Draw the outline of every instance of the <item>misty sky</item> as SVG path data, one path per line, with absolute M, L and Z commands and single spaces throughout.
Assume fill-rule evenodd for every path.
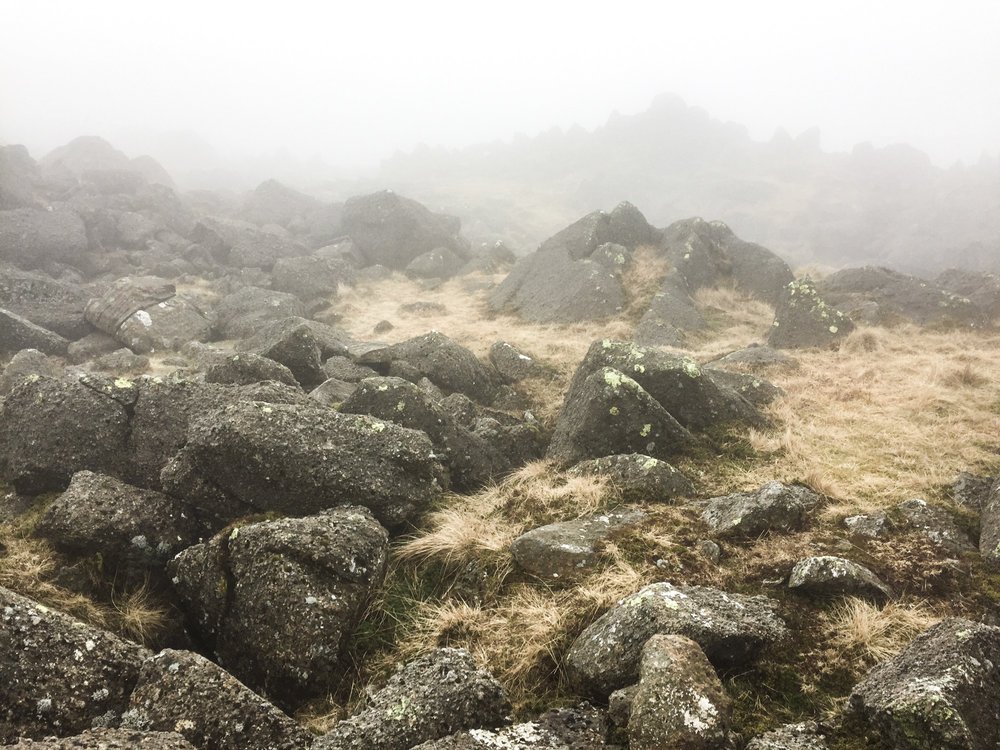
M 942 165 L 1000 152 L 1000 1 L 884 2 L 698 2 L 435 2 L 195 2 L 147 3 L 110 0 L 0 0 L 0 141 L 27 144 L 36 157 L 82 133 L 102 135 L 131 153 L 170 131 L 194 131 L 227 155 L 271 153 L 280 148 L 305 159 L 317 153 L 332 164 L 364 165 L 419 144 L 459 146 L 577 124 L 590 128 L 604 123 L 614 109 L 626 115 L 644 110 L 657 93 L 674 92 L 720 119 L 743 123 L 755 138 L 768 139 L 779 125 L 794 134 L 819 125 L 825 150 L 846 150 L 859 141 L 913 143 Z

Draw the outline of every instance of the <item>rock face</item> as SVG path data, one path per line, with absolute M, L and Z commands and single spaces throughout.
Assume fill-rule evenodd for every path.
M 197 750 L 183 736 L 174 732 L 144 732 L 126 729 L 93 729 L 71 737 L 59 739 L 49 738 L 42 740 L 23 740 L 9 747 L 15 750 Z
M 804 723 L 786 725 L 753 739 L 747 746 L 746 750 L 827 750 L 827 745 L 820 733 L 816 724 L 812 722 L 802 722 Z
M 71 340 L 85 336 L 91 329 L 84 319 L 84 309 L 90 296 L 81 286 L 57 281 L 43 274 L 24 271 L 11 267 L 0 267 L 0 307 L 23 317 L 42 327 Z
M 496 748 L 507 750 L 597 750 L 616 747 L 606 744 L 610 728 L 604 712 L 585 703 L 577 707 L 552 710 L 532 721 L 492 730 L 477 729 L 458 733 L 442 739 L 429 741 L 419 745 L 413 750 L 492 750 Z
M 992 484 L 983 504 L 981 515 L 981 529 L 979 549 L 981 554 L 986 562 L 995 567 L 1000 563 L 1000 480 L 995 480 Z
M 801 529 L 807 520 L 807 514 L 821 502 L 820 497 L 806 487 L 798 485 L 785 485 L 777 481 L 768 483 L 755 492 L 737 493 L 711 499 L 702 514 L 703 521 L 719 536 L 738 538 L 754 538 L 770 531 L 781 531 L 786 532 Z
M 302 750 L 311 744 L 312 737 L 303 727 L 217 666 L 199 655 L 187 651 L 165 650 L 144 661 L 124 719 L 124 725 L 145 731 L 163 731 L 178 732 L 196 748 L 224 750 Z
M 100 554 L 105 561 L 131 567 L 161 569 L 178 551 L 195 543 L 204 532 L 204 528 L 185 503 L 157 492 L 130 486 L 113 477 L 82 471 L 74 475 L 67 490 L 47 507 L 36 528 L 36 534 L 52 541 L 56 547 L 76 555 Z
M 645 503 L 668 502 L 693 493 L 693 487 L 690 481 L 670 464 L 643 454 L 624 454 L 608 456 L 579 463 L 566 472 L 572 476 L 593 476 L 604 477 L 609 481 L 624 503 Z
M 1000 629 L 963 619 L 950 619 L 935 625 L 916 639 L 897 656 L 875 667 L 851 693 L 850 707 L 895 747 L 911 750 L 986 750 L 1000 745 Z
M 224 531 L 208 542 L 184 549 L 169 567 L 192 628 L 237 678 L 286 707 L 294 708 L 307 699 L 325 696 L 337 687 L 341 678 L 340 657 L 375 587 L 381 584 L 385 569 L 388 535 L 366 509 L 355 507 L 337 508 L 315 516 L 253 524 Z
M 412 368 L 416 375 L 426 377 L 446 393 L 463 393 L 475 400 L 484 403 L 490 403 L 495 395 L 496 377 L 493 371 L 485 365 L 468 349 L 458 344 L 443 334 L 435 331 L 391 346 L 366 352 L 356 360 L 358 364 L 370 367 L 382 375 L 391 375 L 390 367 L 398 363 L 404 363 Z
M 57 334 L 33 323 L 27 319 L 7 310 L 0 309 L 0 356 L 8 356 L 24 349 L 36 349 L 46 354 L 61 356 L 66 354 L 69 342 Z
M 477 668 L 467 651 L 444 647 L 406 664 L 390 678 L 386 687 L 374 694 L 361 712 L 337 725 L 330 733 L 315 742 L 314 750 L 366 750 L 377 747 L 381 750 L 408 750 L 426 741 L 435 740 L 465 729 L 493 728 L 503 722 L 510 708 L 502 688 L 490 674 Z
M 894 598 L 894 592 L 871 571 L 863 566 L 846 559 L 834 556 L 817 556 L 804 559 L 798 562 L 793 569 L 788 582 L 789 588 L 809 593 L 823 595 L 839 594 L 857 596 L 882 601 Z
M 516 538 L 511 546 L 512 556 L 519 567 L 528 572 L 551 581 L 569 582 L 587 574 L 599 558 L 601 543 L 641 523 L 647 517 L 645 513 L 635 510 L 618 510 L 593 515 L 570 521 L 552 524 L 536 528 Z
M 52 211 L 24 208 L 0 211 L 0 260 L 8 261 L 26 269 L 36 268 L 50 261 L 66 262 L 71 264 L 87 251 L 89 245 L 84 222 L 76 212 L 62 207 Z
M 655 583 L 624 599 L 584 630 L 567 652 L 564 667 L 571 686 L 584 693 L 602 697 L 637 681 L 643 645 L 655 634 L 684 635 L 698 643 L 713 664 L 720 666 L 744 664 L 754 659 L 763 648 L 783 639 L 786 633 L 785 625 L 775 612 L 776 604 L 764 596 L 746 596 L 698 586 L 674 586 L 668 583 Z
M 11 743 L 20 737 L 37 738 L 53 735 L 68 736 L 88 729 L 98 720 L 107 717 L 114 721 L 124 712 L 138 677 L 141 664 L 148 654 L 145 649 L 106 632 L 93 628 L 6 589 L 0 587 L 0 742 Z
M 818 348 L 831 348 L 856 328 L 850 318 L 824 301 L 813 282 L 807 278 L 789 283 L 776 308 L 776 316 L 768 336 L 768 344 L 777 349 Z
M 467 256 L 468 248 L 458 235 L 457 220 L 433 213 L 417 202 L 388 190 L 364 196 L 353 197 L 345 202 L 342 223 L 343 232 L 350 236 L 367 261 L 367 265 L 379 264 L 397 270 L 403 270 L 418 256 L 438 248 L 445 248 L 463 258 Z
M 581 384 L 575 378 L 561 412 L 546 455 L 562 465 L 570 465 L 582 460 L 629 452 L 642 453 L 657 458 L 667 458 L 680 452 L 692 442 L 691 434 L 632 378 L 618 370 L 608 367 L 592 372 Z
M 435 458 L 431 442 L 424 434 L 365 416 L 344 415 L 312 405 L 284 405 L 250 401 L 233 404 L 205 414 L 189 426 L 186 445 L 163 473 L 164 488 L 202 508 L 235 518 L 251 512 L 275 511 L 295 516 L 309 515 L 339 505 L 364 503 L 386 527 L 396 528 L 414 517 L 441 493 L 442 468 Z
M 643 647 L 638 686 L 632 694 L 628 730 L 630 750 L 659 750 L 665 747 L 681 747 L 692 750 L 721 750 L 728 747 L 727 739 L 732 709 L 732 703 L 714 669 L 696 642 L 682 636 L 672 635 L 654 635 Z

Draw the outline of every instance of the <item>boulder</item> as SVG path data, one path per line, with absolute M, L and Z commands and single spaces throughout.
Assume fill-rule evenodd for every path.
M 11 267 L 0 267 L 0 307 L 23 317 L 38 325 L 70 340 L 77 340 L 93 330 L 84 318 L 84 308 L 91 295 L 82 287 L 68 282 L 55 280 L 44 274 L 25 271 Z
M 669 463 L 643 454 L 625 454 L 608 456 L 579 463 L 566 471 L 569 476 L 596 476 L 606 478 L 624 503 L 630 504 L 668 502 L 693 494 L 694 489 L 690 481 Z
M 390 190 L 351 198 L 345 202 L 342 221 L 343 232 L 349 236 L 364 255 L 368 265 L 378 264 L 397 270 L 403 270 L 418 256 L 438 248 L 444 248 L 465 258 L 468 248 L 458 236 L 458 227 L 452 219 L 432 212 L 418 202 L 403 197 Z
M 120 347 L 120 343 L 115 339 L 102 332 L 93 332 L 68 345 L 67 354 L 69 361 L 75 364 L 81 364 L 107 354 L 117 351 Z
M 636 327 L 633 337 L 636 343 L 644 346 L 683 347 L 687 333 L 704 330 L 708 327 L 708 322 L 696 306 L 686 282 L 676 269 L 670 269 L 665 277 L 658 292 L 654 295 Z
M 0 260 L 10 262 L 24 269 L 38 268 L 52 261 L 70 263 L 79 262 L 88 249 L 89 245 L 84 222 L 76 212 L 64 207 L 59 207 L 54 210 L 42 210 L 31 208 L 22 208 L 0 211 Z
M 716 535 L 723 537 L 751 539 L 772 531 L 788 532 L 802 529 L 806 522 L 809 512 L 821 502 L 821 498 L 811 490 L 801 485 L 787 485 L 774 481 L 766 484 L 754 492 L 735 493 L 710 499 L 702 514 L 702 519 Z
M 293 317 L 305 316 L 306 312 L 303 302 L 291 294 L 251 286 L 245 287 L 222 298 L 214 307 L 215 329 L 223 339 L 243 338 L 254 335 L 265 323 Z
M 170 565 L 170 572 L 191 627 L 235 677 L 288 709 L 309 699 L 323 697 L 336 690 L 344 674 L 340 659 L 369 599 L 384 577 L 389 536 L 365 508 L 341 507 L 313 516 L 250 524 L 222 532 L 207 542 L 184 549 Z
M 340 380 L 334 378 L 330 378 L 308 393 L 311 399 L 324 406 L 338 408 L 353 395 L 358 388 L 358 384 Z
M 511 553 L 516 564 L 524 571 L 550 581 L 571 582 L 587 575 L 599 563 L 603 543 L 633 529 L 647 518 L 647 514 L 637 510 L 617 510 L 591 515 L 569 521 L 551 524 L 533 529 L 515 539 L 511 546 Z
M 35 349 L 47 354 L 61 356 L 66 355 L 69 342 L 57 334 L 33 323 L 27 319 L 7 310 L 0 309 L 0 357 L 8 356 L 25 349 Z
M 623 246 L 631 250 L 644 245 L 655 246 L 661 241 L 662 232 L 650 225 L 642 213 L 634 205 L 627 201 L 623 201 L 616 206 L 608 216 L 607 225 L 607 235 L 610 241 Z
M 243 202 L 240 214 L 242 218 L 259 226 L 274 224 L 287 228 L 295 222 L 302 221 L 322 205 L 318 200 L 293 189 L 274 179 L 270 179 L 263 182 L 247 195 Z
M 691 292 L 703 287 L 712 287 L 729 278 L 732 270 L 732 262 L 726 250 L 727 241 L 735 236 L 724 223 L 716 221 L 709 222 L 697 217 L 675 222 L 663 230 L 662 250 L 670 264 L 684 281 Z
M 308 322 L 299 318 L 288 318 L 268 324 L 249 338 L 242 341 L 236 347 L 238 351 L 251 353 L 274 361 L 286 367 L 303 388 L 310 390 L 324 382 L 327 378 L 322 366 L 323 352 Z
M 270 404 L 243 400 L 203 414 L 190 424 L 185 445 L 161 476 L 166 491 L 192 501 L 200 508 L 225 515 L 240 507 L 246 513 L 274 511 L 295 516 L 309 515 L 336 506 L 361 503 L 370 509 L 381 523 L 394 530 L 413 518 L 439 496 L 444 473 L 425 434 L 369 417 L 341 414 L 318 406 Z
M 493 750 L 498 747 L 507 750 L 599 750 L 606 747 L 610 750 L 616 746 L 606 744 L 610 728 L 605 712 L 585 703 L 577 707 L 553 709 L 534 720 L 492 730 L 476 729 L 457 733 L 439 740 L 432 740 L 419 745 L 413 750 Z
M 11 743 L 20 738 L 41 738 L 53 735 L 66 736 L 80 733 L 100 721 L 116 721 L 124 711 L 139 674 L 141 663 L 149 653 L 142 647 L 85 624 L 4 588 L 0 588 L 0 742 Z
M 697 643 L 686 637 L 677 635 L 654 635 L 643 646 L 638 685 L 632 694 L 627 732 L 630 750 L 660 750 L 665 747 L 675 747 L 687 750 L 724 750 L 729 747 L 728 738 L 732 712 L 732 702 L 714 669 Z
M 815 722 L 801 722 L 803 723 L 785 725 L 764 734 L 750 741 L 745 750 L 827 750 L 828 747 Z
M 598 697 L 606 697 L 616 690 L 638 681 L 642 650 L 646 642 L 655 634 L 684 635 L 699 644 L 710 661 L 718 667 L 743 665 L 759 657 L 764 648 L 785 638 L 787 631 L 784 623 L 776 613 L 777 603 L 765 596 L 747 596 L 699 586 L 677 586 L 663 582 L 649 585 L 618 603 L 584 630 L 571 646 L 564 659 L 564 669 L 571 686 L 579 692 Z
M 461 730 L 497 727 L 503 722 L 510 708 L 502 687 L 489 673 L 477 668 L 468 652 L 460 649 L 442 648 L 407 663 L 390 678 L 386 686 L 372 695 L 360 712 L 335 726 L 327 735 L 318 739 L 312 747 L 316 750 L 409 750 L 423 742 L 445 737 Z
M 893 525 L 885 513 L 879 513 L 855 515 L 845 518 L 843 523 L 851 536 L 870 539 L 883 539 L 892 533 Z
M 959 527 L 952 515 L 940 507 L 929 504 L 921 498 L 912 498 L 896 505 L 895 512 L 902 520 L 905 525 L 922 534 L 949 554 L 958 555 L 974 552 L 976 549 L 966 531 Z
M 323 368 L 328 378 L 334 378 L 341 381 L 356 383 L 367 378 L 379 376 L 375 370 L 366 366 L 356 364 L 349 356 L 331 356 L 323 363 Z
M 984 560 L 989 564 L 995 567 L 1000 563 L 1000 480 L 996 480 L 992 484 L 982 509 L 980 518 L 981 526 L 979 549 Z
M 221 668 L 199 655 L 186 651 L 167 649 L 144 661 L 123 722 L 125 726 L 146 731 L 178 732 L 198 750 L 302 750 L 311 744 L 313 737 L 307 730 Z
M 957 475 L 951 486 L 951 496 L 956 503 L 980 514 L 989 503 L 992 489 L 996 481 L 995 477 L 982 476 L 963 471 Z
M 388 375 L 390 366 L 396 362 L 404 362 L 413 368 L 421 376 L 425 376 L 447 393 L 464 393 L 474 400 L 489 404 L 495 395 L 496 384 L 495 374 L 470 351 L 437 330 L 384 348 L 372 350 L 357 358 L 356 363 L 370 367 L 382 375 Z
M 713 381 L 720 389 L 737 393 L 753 406 L 764 407 L 785 395 L 785 391 L 762 378 L 754 375 L 718 369 L 713 366 L 705 366 L 702 370 L 706 377 Z
M 116 478 L 81 470 L 74 475 L 67 490 L 47 506 L 35 529 L 35 535 L 50 540 L 57 549 L 79 556 L 100 555 L 106 564 L 131 568 L 161 570 L 177 552 L 197 542 L 205 530 L 186 503 L 158 492 L 127 485 Z
M 937 286 L 944 291 L 968 300 L 988 317 L 994 319 L 1000 315 L 1000 277 L 993 273 L 985 273 L 955 269 L 948 269 L 940 274 L 935 280 Z
M 425 279 L 447 279 L 457 274 L 465 260 L 448 248 L 443 247 L 434 249 L 417 256 L 405 266 L 405 273 L 412 278 Z
M 286 366 L 269 358 L 250 352 L 243 352 L 226 358 L 223 362 L 210 366 L 205 373 L 205 382 L 233 385 L 246 385 L 267 381 L 279 382 L 294 387 L 299 387 L 293 374 Z
M 491 347 L 489 353 L 489 360 L 503 382 L 508 383 L 515 383 L 528 377 L 540 374 L 543 368 L 533 357 L 523 353 L 515 346 L 505 341 L 497 341 Z
M 42 377 L 55 378 L 62 374 L 62 369 L 52 360 L 44 354 L 36 349 L 25 349 L 16 353 L 3 369 L 0 375 L 0 398 L 9 394 L 22 381 L 29 378 L 38 378 Z
M 493 274 L 508 270 L 516 263 L 517 255 L 505 245 L 503 241 L 498 241 L 491 246 L 483 245 L 459 271 L 460 275 L 475 273 Z
M 292 294 L 305 301 L 321 298 L 325 299 L 337 296 L 339 286 L 345 279 L 345 273 L 341 262 L 320 257 L 314 255 L 279 259 L 275 262 L 272 273 L 272 285 L 275 290 Z
M 145 356 L 135 354 L 129 349 L 124 347 L 95 358 L 92 364 L 93 369 L 120 375 L 140 374 L 146 371 L 150 366 L 150 359 Z
M 65 738 L 49 738 L 41 740 L 33 740 L 25 739 L 7 747 L 13 750 L 197 750 L 183 736 L 174 732 L 144 732 L 127 729 L 91 729 L 74 736 Z
M 849 708 L 893 747 L 909 750 L 985 750 L 1000 747 L 1000 628 L 956 618 L 943 621 L 920 635 L 898 655 L 876 666 L 851 692 Z
M 733 351 L 709 362 L 706 366 L 722 369 L 753 370 L 764 370 L 772 368 L 793 369 L 799 366 L 797 360 L 785 353 L 766 345 L 753 344 L 745 348 Z
M 829 305 L 820 295 L 814 283 L 806 278 L 788 283 L 784 293 L 776 306 L 775 318 L 768 336 L 768 345 L 778 349 L 817 348 L 833 348 L 855 328 L 854 323 L 843 313 Z
M 732 235 L 726 243 L 726 253 L 729 259 L 731 276 L 737 287 L 752 296 L 773 305 L 778 304 L 788 284 L 794 281 L 794 275 L 787 263 L 771 251 L 757 244 L 744 241 Z
M 592 373 L 582 383 L 575 377 L 560 414 L 546 456 L 562 465 L 567 466 L 587 459 L 632 452 L 645 454 L 655 458 L 665 458 L 676 454 L 691 444 L 692 438 L 687 430 L 633 379 L 616 369 L 606 367 Z
M 41 180 L 37 165 L 25 146 L 21 145 L 0 146 L 0 210 L 31 207 L 35 203 Z
M 834 556 L 825 555 L 806 558 L 796 563 L 789 577 L 788 587 L 808 594 L 825 595 L 846 595 L 866 598 L 881 602 L 894 598 L 894 592 L 868 568 L 849 560 Z

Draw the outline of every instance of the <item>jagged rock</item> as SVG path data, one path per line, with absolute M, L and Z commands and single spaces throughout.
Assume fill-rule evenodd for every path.
M 922 498 L 912 498 L 901 503 L 895 508 L 895 512 L 900 515 L 905 523 L 951 554 L 960 554 L 972 552 L 976 549 L 966 532 L 959 527 L 954 520 L 944 509 L 930 505 Z
M 844 518 L 844 525 L 852 536 L 874 539 L 884 538 L 892 532 L 893 526 L 891 522 L 884 513 L 876 513 L 868 515 L 857 515 Z
M 785 725 L 762 735 L 750 741 L 745 750 L 827 750 L 827 745 L 821 734 L 815 722 L 801 722 L 803 723 Z
M 655 245 L 660 242 L 662 232 L 650 225 L 638 208 L 627 201 L 623 201 L 616 206 L 608 216 L 608 235 L 611 241 L 631 250 L 644 245 Z
M 342 224 L 343 231 L 351 238 L 364 255 L 368 265 L 380 264 L 401 271 L 413 260 L 424 253 L 440 248 L 445 248 L 465 258 L 468 248 L 459 237 L 455 220 L 432 212 L 418 202 L 403 197 L 389 190 L 351 198 L 345 202 Z
M 259 331 L 264 324 L 292 317 L 300 317 L 306 314 L 304 303 L 294 295 L 282 292 L 267 290 L 251 286 L 239 290 L 228 295 L 219 301 L 214 308 L 215 326 L 221 337 L 227 339 L 248 337 Z
M 303 750 L 311 744 L 313 738 L 308 731 L 228 673 L 208 660 L 191 652 L 167 649 L 144 661 L 123 722 L 125 726 L 146 731 L 165 731 L 178 732 L 199 750 Z
M 787 263 L 769 250 L 754 243 L 743 241 L 730 232 L 731 236 L 726 244 L 726 252 L 731 264 L 731 275 L 738 288 L 757 298 L 774 305 L 779 302 L 788 284 L 794 281 L 794 275 Z
M 728 277 L 732 270 L 732 263 L 726 252 L 726 241 L 734 235 L 724 223 L 716 221 L 708 222 L 698 217 L 676 221 L 663 231 L 662 248 L 667 259 L 685 281 L 688 289 L 692 292 L 700 288 L 716 286 L 723 279 Z
M 267 381 L 279 382 L 294 387 L 299 387 L 293 374 L 286 366 L 269 358 L 250 352 L 243 352 L 226 358 L 223 362 L 210 366 L 205 374 L 205 382 L 210 383 L 245 385 Z
M 894 747 L 910 750 L 987 750 L 1000 746 L 1000 628 L 957 618 L 941 622 L 920 635 L 897 656 L 878 665 L 852 690 L 849 709 L 865 721 Z
M 445 279 L 456 275 L 465 260 L 449 249 L 443 247 L 434 249 L 417 256 L 406 265 L 405 272 L 410 277 L 421 279 Z
M 342 261 L 353 268 L 362 268 L 366 262 L 365 257 L 349 237 L 336 237 L 331 243 L 314 250 L 312 254 L 316 257 L 338 261 Z
M 340 380 L 333 378 L 329 378 L 309 393 L 310 398 L 322 405 L 337 408 L 351 397 L 358 388 L 358 384 Z
M 773 480 L 754 492 L 736 493 L 710 499 L 702 514 L 702 519 L 717 536 L 740 538 L 755 538 L 771 531 L 787 532 L 801 529 L 807 521 L 808 513 L 821 502 L 821 498 L 809 489 L 800 485 L 786 485 Z
M 183 736 L 174 732 L 143 732 L 126 729 L 93 729 L 71 737 L 36 740 L 25 739 L 13 745 L 7 746 L 10 750 L 197 750 Z
M 624 503 L 643 503 L 670 502 L 679 497 L 687 496 L 693 493 L 693 487 L 690 481 L 670 464 L 643 454 L 625 454 L 608 456 L 579 463 L 566 471 L 569 476 L 597 476 L 607 478 Z
M 67 351 L 68 359 L 75 364 L 81 364 L 85 362 L 116 351 L 120 348 L 120 343 L 115 339 L 102 332 L 93 332 L 79 340 L 69 344 Z
M 602 340 L 593 343 L 575 373 L 566 398 L 568 404 L 576 389 L 592 373 L 603 367 L 615 368 L 636 381 L 682 425 L 692 430 L 700 430 L 737 421 L 759 426 L 765 422 L 759 411 L 738 393 L 722 386 L 705 376 L 700 366 L 692 360 L 628 342 Z
M 776 306 L 775 318 L 768 336 L 768 345 L 780 349 L 811 348 L 831 348 L 855 329 L 854 323 L 840 311 L 832 307 L 820 296 L 814 283 L 809 278 L 790 282 Z
M 59 377 L 63 370 L 44 354 L 36 349 L 25 349 L 16 353 L 3 369 L 0 375 L 0 397 L 6 396 L 22 381 L 28 378 L 48 377 L 52 378 Z
M 474 273 L 493 274 L 508 270 L 516 263 L 517 255 L 502 242 L 498 241 L 488 248 L 484 245 L 459 271 L 459 275 Z
M 652 346 L 683 347 L 685 339 L 685 333 L 703 330 L 708 327 L 708 322 L 697 308 L 688 288 L 687 283 L 676 269 L 671 269 L 664 278 L 660 290 L 653 296 L 648 308 L 638 323 L 633 337 L 638 344 Z
M 989 503 L 991 490 L 995 482 L 995 478 L 976 475 L 966 472 L 960 472 L 952 484 L 952 499 L 958 504 L 977 512 L 982 512 Z
M 29 320 L 7 310 L 0 309 L 0 356 L 10 355 L 25 349 L 36 349 L 46 354 L 61 356 L 66 354 L 69 341 L 57 334 L 33 323 Z
M 586 694 L 603 697 L 638 680 L 642 647 L 655 634 L 685 635 L 700 645 L 711 662 L 719 667 L 745 664 L 758 657 L 763 649 L 783 639 L 787 631 L 784 623 L 776 613 L 776 603 L 764 596 L 746 596 L 698 586 L 675 586 L 665 582 L 651 584 L 621 601 L 583 631 L 566 654 L 564 668 L 570 683 L 575 689 Z
M 586 703 L 574 708 L 562 708 L 549 711 L 532 721 L 492 730 L 474 729 L 420 744 L 412 750 L 492 750 L 499 747 L 508 750 L 597 750 L 605 747 L 612 748 L 606 742 L 610 727 L 604 712 Z
M 966 297 L 954 294 L 939 287 L 933 282 L 880 267 L 867 266 L 862 268 L 849 268 L 833 273 L 816 283 L 818 290 L 825 300 L 853 318 L 864 319 L 865 323 L 888 325 L 908 321 L 921 325 L 954 325 L 968 327 L 982 327 L 988 323 L 988 315 Z M 862 311 L 864 315 L 855 315 L 855 311 Z
M 308 699 L 326 696 L 337 688 L 343 676 L 341 656 L 372 594 L 384 576 L 389 536 L 365 508 L 341 507 L 313 516 L 252 524 L 223 531 L 208 542 L 184 549 L 171 564 L 169 569 L 191 625 L 229 671 L 247 685 L 291 709 Z
M 789 588 L 812 594 L 826 595 L 839 594 L 868 598 L 877 601 L 884 601 L 894 598 L 894 592 L 868 568 L 843 558 L 827 555 L 806 558 L 796 563 L 790 575 L 788 583 Z
M 136 374 L 146 371 L 150 365 L 150 361 L 148 357 L 135 354 L 128 348 L 122 348 L 95 358 L 93 365 L 94 369 L 121 375 Z
M 39 210 L 31 208 L 23 208 L 0 211 L 0 260 L 9 261 L 22 268 L 30 269 L 39 267 L 51 261 L 71 263 L 78 262 L 88 249 L 89 245 L 84 222 L 76 212 L 64 207 L 60 207 L 55 210 Z
M 617 510 L 587 516 L 569 521 L 551 524 L 533 529 L 515 539 L 511 546 L 511 552 L 514 560 L 520 568 L 532 574 L 551 581 L 570 582 L 588 574 L 599 560 L 602 543 L 641 524 L 648 516 L 640 510 Z
M 504 383 L 515 383 L 527 377 L 541 373 L 542 368 L 532 357 L 523 353 L 515 346 L 505 341 L 497 341 L 491 347 L 489 353 L 489 360 Z
M 440 404 L 416 385 L 400 378 L 390 377 L 378 377 L 361 381 L 351 395 L 341 404 L 340 411 L 345 414 L 364 414 L 389 421 L 411 429 L 420 430 L 428 435 L 440 460 L 448 468 L 452 486 L 458 491 L 472 491 L 512 468 L 503 458 L 502 454 L 492 450 L 487 443 L 456 422 Z
M 990 318 L 1000 317 L 1000 279 L 996 274 L 950 269 L 941 273 L 936 280 L 937 285 L 946 292 L 967 299 Z
M 406 664 L 390 678 L 386 686 L 374 694 L 359 713 L 340 723 L 329 733 L 315 742 L 313 750 L 368 750 L 376 747 L 380 750 L 407 750 L 429 740 L 435 740 L 465 729 L 492 728 L 502 723 L 510 707 L 502 687 L 490 674 L 477 668 L 468 652 L 460 649 L 442 648 Z
M 489 368 L 485 365 L 467 348 L 458 344 L 442 333 L 434 331 L 384 348 L 372 350 L 357 358 L 357 363 L 370 367 L 383 375 L 389 374 L 389 366 L 398 361 L 407 363 L 420 375 L 428 378 L 447 393 L 461 392 L 480 402 L 489 403 L 493 398 L 496 387 L 495 377 Z
M 58 281 L 40 273 L 30 272 L 11 267 L 1 267 L 0 272 L 0 307 L 23 317 L 42 327 L 70 340 L 79 339 L 92 330 L 84 318 L 84 309 L 90 296 L 82 287 L 63 281 Z
M 142 661 L 149 653 L 142 647 L 85 624 L 4 588 L 0 588 L 0 742 L 9 743 L 21 738 L 40 738 L 53 735 L 73 735 L 90 728 L 98 720 L 116 720 L 126 708 L 129 696 L 136 682 Z
M 731 352 L 706 364 L 711 367 L 724 369 L 731 367 L 753 369 L 786 368 L 791 369 L 799 367 L 797 360 L 785 353 L 766 345 L 755 344 L 748 347 Z
M 308 301 L 314 299 L 336 297 L 340 283 L 345 279 L 344 270 L 339 262 L 314 256 L 303 256 L 276 260 L 272 273 L 272 286 L 276 290 L 293 294 L 303 300 Z
M 284 405 L 242 401 L 202 414 L 189 426 L 186 445 L 161 475 L 165 489 L 211 512 L 229 513 L 233 506 L 244 508 L 242 513 L 275 511 L 296 516 L 309 515 L 338 505 L 363 504 L 388 528 L 397 528 L 428 506 L 440 494 L 443 471 L 425 434 L 366 416 L 348 415 L 310 405 Z
M 37 165 L 25 146 L 21 145 L 0 146 L 0 210 L 30 207 L 34 205 L 41 180 Z
M 705 366 L 701 371 L 721 389 L 731 391 L 739 394 L 751 404 L 760 407 L 765 406 L 785 395 L 784 391 L 770 382 L 757 376 L 717 369 L 713 366 Z
M 322 366 L 323 352 L 307 321 L 297 318 L 289 318 L 272 322 L 251 337 L 239 343 L 237 349 L 241 352 L 249 352 L 272 360 L 286 367 L 302 387 L 309 390 L 318 386 L 327 379 Z
M 87 556 L 99 554 L 105 562 L 130 567 L 160 569 L 179 551 L 197 542 L 205 530 L 186 503 L 157 492 L 130 486 L 112 477 L 81 470 L 74 475 L 67 490 L 47 507 L 36 526 L 35 534 L 51 541 L 56 548 L 76 555 Z
M 561 411 L 546 456 L 565 466 L 587 459 L 632 452 L 663 458 L 676 454 L 691 444 L 692 438 L 688 431 L 634 380 L 616 369 L 606 367 L 592 373 L 581 384 L 575 377 Z
M 323 367 L 328 378 L 334 378 L 342 381 L 356 383 L 367 378 L 379 376 L 377 372 L 372 368 L 356 364 L 348 356 L 331 356 L 324 362 Z
M 1000 565 L 1000 479 L 993 482 L 981 513 L 981 530 L 979 548 L 981 554 L 986 562 L 994 566 Z
M 733 705 L 714 669 L 697 643 L 686 637 L 675 635 L 653 635 L 643 647 L 638 685 L 631 697 L 628 726 L 629 750 L 660 750 L 665 747 L 682 747 L 686 750 L 722 750 L 730 746 L 727 741 Z

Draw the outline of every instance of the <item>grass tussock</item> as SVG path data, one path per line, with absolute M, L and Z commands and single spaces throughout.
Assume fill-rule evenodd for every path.
M 829 636 L 830 645 L 839 652 L 855 673 L 861 674 L 873 665 L 896 655 L 916 636 L 941 619 L 926 605 L 920 602 L 890 602 L 881 606 L 860 598 L 848 597 L 832 607 L 823 617 L 823 625 Z
M 636 324 L 646 311 L 656 293 L 660 291 L 664 280 L 670 268 L 670 264 L 658 248 L 650 246 L 641 246 L 635 249 L 622 277 L 622 284 L 626 299 L 624 318 Z

